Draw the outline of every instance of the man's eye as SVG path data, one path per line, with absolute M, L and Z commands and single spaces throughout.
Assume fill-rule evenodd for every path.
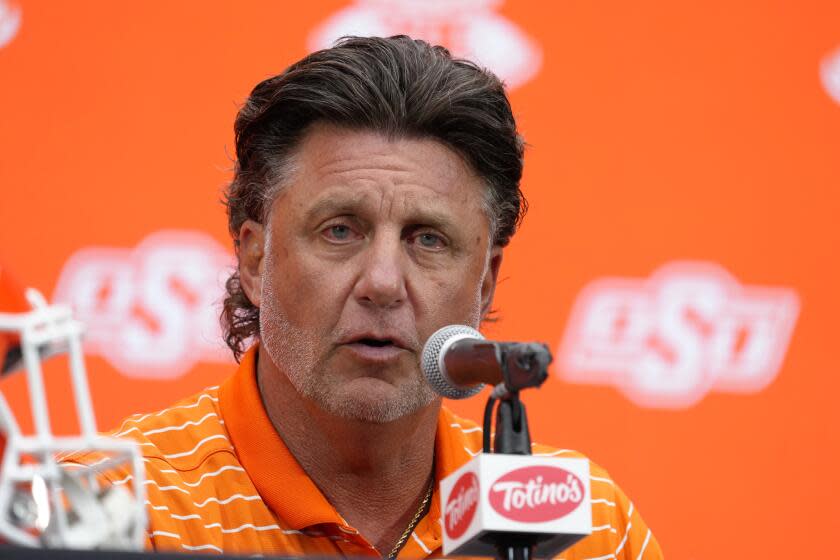
M 327 227 L 324 231 L 326 237 L 334 241 L 348 241 L 354 238 L 354 233 L 350 226 L 338 224 Z
M 415 238 L 416 242 L 425 248 L 430 249 L 440 249 L 445 247 L 445 243 L 441 236 L 435 234 L 429 233 L 419 233 Z

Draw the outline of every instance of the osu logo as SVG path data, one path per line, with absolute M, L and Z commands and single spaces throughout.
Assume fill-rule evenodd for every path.
M 840 48 L 838 48 L 823 59 L 820 66 L 820 75 L 823 86 L 832 99 L 840 104 Z
M 495 0 L 357 0 L 353 4 L 335 13 L 310 34 L 308 47 L 312 50 L 327 48 L 337 39 L 346 35 L 369 36 L 386 36 L 404 34 L 421 38 L 431 43 L 445 45 L 454 55 L 477 61 L 491 69 L 512 89 L 527 82 L 540 70 L 541 52 L 535 43 L 515 24 L 493 10 L 502 2 Z
M 584 497 L 584 486 L 580 479 L 572 473 L 561 468 L 550 466 L 531 466 L 517 469 L 504 475 L 491 485 L 490 504 L 500 515 L 515 521 L 530 523 L 535 523 L 551 521 L 569 514 L 580 505 Z
M 462 536 L 469 527 L 473 520 L 477 509 L 479 497 L 479 484 L 477 476 L 469 470 L 458 479 L 451 490 L 444 512 L 444 525 L 447 535 L 451 539 L 456 539 Z
M 186 231 L 161 231 L 149 235 L 134 249 L 100 248 L 84 248 L 72 255 L 61 272 L 54 299 L 71 305 L 86 328 L 85 352 L 102 356 L 126 376 L 136 377 L 171 378 L 184 374 L 198 361 L 225 361 L 218 318 L 225 272 L 232 264 L 231 256 L 214 240 L 203 233 Z
M 586 286 L 576 301 L 559 354 L 558 365 L 562 376 L 570 382 L 616 385 L 633 401 L 643 406 L 671 408 L 688 407 L 698 402 L 711 390 L 740 393 L 758 392 L 771 383 L 780 369 L 798 314 L 799 304 L 797 295 L 791 288 L 743 286 L 717 264 L 700 262 L 675 262 L 661 267 L 647 280 L 616 278 L 599 279 Z
M 0 48 L 11 42 L 18 32 L 21 22 L 21 8 L 9 4 L 3 0 L 0 0 Z

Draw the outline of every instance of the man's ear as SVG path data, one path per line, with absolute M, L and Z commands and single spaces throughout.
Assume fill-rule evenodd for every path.
M 251 220 L 247 220 L 240 226 L 238 241 L 238 248 L 240 284 L 243 291 L 254 306 L 260 307 L 262 287 L 263 260 L 264 254 L 264 229 L 263 225 Z
M 486 318 L 491 309 L 499 272 L 502 260 L 503 248 L 496 245 L 492 247 L 488 264 L 488 269 L 485 273 L 481 288 L 481 313 L 480 317 L 482 321 Z

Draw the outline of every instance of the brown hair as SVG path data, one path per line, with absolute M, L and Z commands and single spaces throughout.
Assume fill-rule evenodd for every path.
M 309 126 L 319 121 L 356 129 L 378 131 L 388 135 L 431 138 L 441 141 L 462 156 L 487 185 L 485 204 L 495 245 L 506 246 L 528 207 L 519 187 L 523 164 L 523 146 L 503 85 L 495 75 L 466 60 L 453 58 L 445 48 L 401 35 L 388 38 L 344 37 L 331 48 L 312 53 L 283 72 L 258 84 L 240 109 L 235 122 L 236 161 L 233 179 L 226 192 L 228 227 L 238 252 L 238 232 L 246 219 L 264 223 L 271 204 L 288 173 L 292 154 Z M 234 272 L 226 282 L 227 292 L 221 317 L 226 342 L 238 361 L 250 339 L 259 335 L 259 310 L 242 291 L 238 272 Z

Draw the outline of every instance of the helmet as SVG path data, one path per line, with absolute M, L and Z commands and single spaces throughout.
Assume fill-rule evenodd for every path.
M 69 307 L 48 304 L 42 295 L 34 289 L 22 290 L 0 263 L 0 376 L 24 369 L 27 380 L 35 431 L 32 435 L 23 435 L 4 396 L 0 391 L 0 542 L 32 547 L 140 549 L 143 544 L 146 526 L 142 459 L 135 443 L 129 441 L 103 437 L 97 434 L 81 346 L 82 325 L 74 320 Z M 75 404 L 81 432 L 78 436 L 56 437 L 51 432 L 41 362 L 45 357 L 67 352 Z M 105 457 L 95 467 L 85 468 L 61 463 L 59 456 L 79 452 L 94 452 Z M 133 478 L 133 487 L 104 484 L 103 472 L 117 467 L 128 468 Z

